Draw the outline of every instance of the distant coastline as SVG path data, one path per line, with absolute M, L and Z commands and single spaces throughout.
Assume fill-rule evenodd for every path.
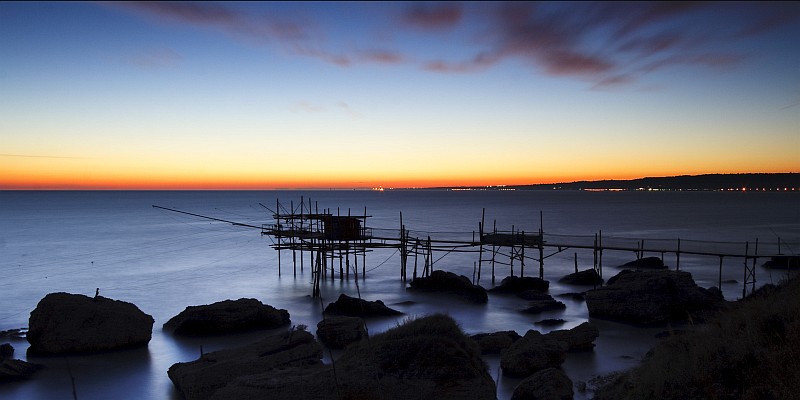
M 746 191 L 769 192 L 795 192 L 800 191 L 800 173 L 745 173 L 741 174 L 718 174 L 688 175 L 665 177 L 649 177 L 627 180 L 612 180 L 582 181 L 546 184 L 516 185 L 471 186 L 439 188 L 453 190 L 567 190 L 590 191 Z

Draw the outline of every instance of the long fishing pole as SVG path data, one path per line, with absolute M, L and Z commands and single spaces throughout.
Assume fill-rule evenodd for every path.
M 249 227 L 251 228 L 262 229 L 262 227 L 243 223 L 216 218 L 202 215 L 188 212 L 170 208 L 154 205 L 152 207 L 165 210 L 189 215 L 201 218 L 222 222 L 231 224 L 235 226 Z

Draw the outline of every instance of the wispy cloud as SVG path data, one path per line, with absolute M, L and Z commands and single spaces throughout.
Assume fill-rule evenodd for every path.
M 402 21 L 410 26 L 419 28 L 436 30 L 450 28 L 456 25 L 461 21 L 463 13 L 462 5 L 455 3 L 451 3 L 433 4 L 423 3 L 413 5 L 404 12 L 402 16 Z

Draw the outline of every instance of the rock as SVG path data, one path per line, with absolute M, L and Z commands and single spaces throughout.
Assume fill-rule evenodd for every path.
M 503 350 L 509 347 L 521 337 L 516 331 L 503 331 L 499 332 L 475 334 L 470 337 L 478 344 L 482 354 L 488 354 L 499 353 Z
M 341 293 L 336 302 L 330 304 L 325 308 L 324 313 L 329 314 L 363 318 L 381 316 L 391 316 L 402 315 L 403 313 L 387 307 L 381 300 L 369 301 L 351 297 Z
M 3 343 L 5 344 L 0 345 L 0 359 L 10 358 L 13 357 L 14 351 L 14 349 L 12 345 L 8 343 Z
M 565 309 L 567 307 L 564 303 L 557 301 L 551 296 L 549 294 L 543 293 L 537 291 L 531 290 L 522 293 L 525 294 L 525 299 L 529 300 L 529 304 L 527 308 L 521 311 L 524 313 L 537 314 L 545 311 Z
M 290 324 L 290 317 L 288 311 L 266 305 L 255 299 L 247 299 L 243 298 L 238 300 L 226 300 L 208 305 L 194 306 L 189 306 L 162 326 L 164 330 L 179 335 L 210 335 L 241 332 L 251 330 L 276 328 Z
M 331 366 L 320 364 L 321 351 L 312 357 L 300 354 L 288 354 L 289 349 L 304 348 L 301 344 L 289 344 L 285 338 L 279 340 L 285 350 L 270 346 L 222 356 L 226 351 L 207 354 L 199 360 L 192 362 L 193 377 L 178 378 L 177 374 L 188 375 L 177 363 L 168 373 L 173 380 L 187 399 L 214 399 L 272 398 L 285 400 L 300 399 L 378 399 L 395 400 L 450 399 L 496 399 L 496 386 L 480 356 L 478 346 L 463 333 L 452 318 L 442 315 L 434 315 L 411 321 L 348 347 L 336 361 L 335 376 Z M 294 362 L 280 364 L 266 362 L 276 357 Z M 192 387 L 186 386 L 188 382 L 197 382 Z M 306 340 L 313 341 L 306 332 Z
M 568 345 L 568 351 L 574 351 L 591 350 L 595 346 L 594 341 L 599 335 L 599 329 L 595 326 L 588 322 L 585 322 L 569 330 L 558 330 L 552 331 L 545 335 L 546 337 L 564 342 Z
M 658 257 L 646 257 L 631 261 L 620 266 L 617 268 L 649 269 L 664 269 L 668 268 L 664 264 L 662 259 Z
M 466 300 L 476 303 L 488 303 L 488 296 L 486 290 L 481 286 L 472 284 L 470 280 L 465 276 L 460 276 L 450 272 L 439 270 L 431 272 L 430 276 L 417 278 L 410 283 L 410 289 L 428 292 L 437 292 L 454 294 Z
M 501 281 L 500 285 L 488 290 L 493 293 L 513 293 L 515 294 L 530 290 L 545 291 L 549 290 L 549 282 L 545 280 L 535 277 L 526 277 L 508 276 Z
M 565 293 L 557 295 L 557 297 L 562 298 L 568 298 L 577 301 L 585 301 L 585 292 L 583 293 Z
M 769 260 L 762 264 L 763 268 L 778 269 L 797 269 L 800 265 L 800 256 L 781 255 L 779 256 L 774 256 Z
M 702 319 L 705 312 L 717 309 L 725 303 L 717 295 L 697 286 L 688 272 L 664 270 L 652 271 L 634 271 L 624 270 L 608 281 L 608 285 L 586 292 L 586 303 L 591 317 L 602 317 L 646 325 L 661 323 L 671 320 Z
M 544 326 L 556 326 L 564 324 L 566 321 L 562 319 L 546 319 L 535 322 L 534 323 L 534 324 Z
M 115 349 L 145 345 L 150 341 L 154 319 L 140 310 L 134 304 L 98 296 L 93 298 L 82 295 L 63 293 L 51 293 L 44 297 L 30 315 L 27 339 L 31 345 L 28 350 L 28 354 L 50 354 L 100 352 Z
M 26 336 L 27 331 L 24 327 L 19 329 L 12 329 L 4 331 L 0 331 L 0 338 L 5 338 L 24 339 Z
M 548 368 L 557 368 L 564 362 L 568 348 L 569 348 L 567 343 L 548 337 L 534 330 L 529 330 L 524 337 L 518 340 L 507 349 L 501 353 L 501 368 L 506 376 L 518 378 L 526 377 L 538 371 Z
M 466 336 L 451 317 L 439 314 L 416 319 L 348 347 L 344 354 L 336 361 L 337 376 L 344 377 L 340 390 L 340 398 L 429 399 L 496 399 L 496 386 L 482 358 L 477 344 Z
M 174 385 L 187 400 L 217 398 L 248 398 L 237 396 L 229 397 L 217 392 L 231 384 L 239 385 L 248 382 L 249 378 L 258 375 L 269 375 L 274 372 L 291 370 L 296 376 L 318 371 L 322 364 L 322 348 L 310 333 L 300 330 L 294 330 L 285 333 L 268 336 L 256 343 L 233 349 L 222 350 L 205 354 L 195 361 L 174 364 L 168 370 L 168 375 Z
M 318 323 L 316 333 L 318 340 L 328 347 L 335 349 L 341 349 L 366 337 L 366 332 L 363 319 L 358 317 L 338 316 L 331 316 L 326 318 Z
M 565 373 L 559 368 L 548 368 L 535 373 L 529 377 L 521 381 L 515 389 L 510 400 L 528 400 L 532 399 L 541 400 L 569 400 L 573 399 L 573 383 Z
M 602 284 L 604 280 L 600 277 L 596 270 L 592 269 L 589 269 L 566 275 L 559 280 L 560 283 L 575 285 L 598 285 Z
M 0 361 L 0 383 L 29 379 L 35 372 L 42 368 L 42 366 L 15 359 L 5 358 Z

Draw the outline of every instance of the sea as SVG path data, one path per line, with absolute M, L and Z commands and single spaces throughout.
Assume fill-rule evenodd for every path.
M 591 398 L 591 391 L 582 388 L 595 377 L 637 366 L 657 341 L 656 335 L 675 326 L 646 328 L 590 317 L 585 302 L 557 295 L 592 289 L 561 284 L 557 280 L 572 272 L 595 266 L 594 251 L 566 246 L 545 248 L 542 274 L 550 283 L 549 293 L 566 304 L 566 309 L 534 315 L 521 313 L 527 302 L 512 296 L 490 295 L 488 304 L 474 305 L 453 297 L 413 293 L 400 276 L 400 255 L 396 248 L 372 249 L 359 263 L 359 278 L 336 275 L 321 282 L 321 297 L 313 298 L 310 255 L 283 251 L 272 249 L 277 239 L 261 235 L 261 225 L 274 223 L 273 213 L 305 208 L 337 215 L 367 216 L 365 225 L 384 236 L 399 237 L 401 222 L 413 238 L 449 241 L 473 241 L 481 228 L 536 233 L 541 229 L 547 243 L 593 243 L 595 238 L 629 248 L 674 248 L 680 240 L 681 249 L 759 255 L 800 253 L 800 192 L 746 192 L 724 191 L 662 192 L 638 191 L 612 192 L 565 191 L 437 190 L 293 190 L 289 191 L 0 191 L 0 331 L 26 328 L 31 311 L 46 294 L 56 292 L 103 296 L 132 303 L 155 319 L 152 339 L 146 347 L 94 355 L 28 357 L 25 338 L 2 338 L 16 349 L 13 357 L 46 366 L 30 380 L 0 385 L 1 399 L 181 399 L 166 373 L 171 364 L 197 359 L 200 353 L 249 344 L 272 331 L 200 338 L 178 338 L 162 331 L 162 325 L 187 307 L 230 299 L 253 298 L 290 312 L 291 324 L 315 332 L 324 307 L 342 294 L 380 301 L 404 313 L 401 317 L 368 319 L 369 334 L 377 334 L 412 318 L 443 312 L 453 317 L 467 334 L 513 330 L 522 335 L 532 328 L 544 333 L 554 329 L 568 329 L 589 320 L 601 330 L 594 351 L 569 354 L 562 367 L 575 384 L 575 398 Z M 746 261 L 756 280 L 748 285 L 744 258 L 654 252 L 640 255 L 662 257 L 667 266 L 691 272 L 700 287 L 720 286 L 726 299 L 736 300 L 755 287 L 781 282 L 788 272 L 761 267 L 767 257 Z M 490 262 L 469 248 L 439 246 L 432 252 L 432 267 L 461 274 L 489 289 L 511 273 L 509 262 L 498 255 L 493 282 Z M 619 273 L 618 266 L 637 258 L 636 251 L 607 250 L 601 255 L 604 279 Z M 487 367 L 497 383 L 499 399 L 509 399 L 519 380 L 501 376 L 499 356 L 486 356 Z M 514 275 L 539 276 L 538 250 L 527 249 L 524 268 L 515 260 Z M 558 327 L 536 324 L 543 319 L 564 319 Z M 408 273 L 410 280 L 415 258 L 410 257 Z M 338 355 L 326 352 L 325 363 Z M 424 259 L 416 258 L 421 274 Z

